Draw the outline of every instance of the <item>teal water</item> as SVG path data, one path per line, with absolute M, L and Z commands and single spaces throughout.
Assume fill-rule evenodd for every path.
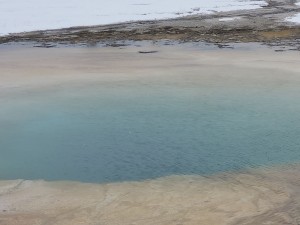
M 283 163 L 300 161 L 300 92 L 299 85 L 289 82 L 262 80 L 239 81 L 239 78 L 227 80 L 222 77 L 215 82 L 202 82 L 196 73 L 194 76 L 181 76 L 175 82 L 167 81 L 173 77 L 155 80 L 139 78 L 127 81 L 119 81 L 56 87 L 43 90 L 28 91 L 2 98 L 0 112 L 0 179 L 20 179 L 73 180 L 89 182 L 107 182 L 149 179 L 174 174 L 206 174 Z

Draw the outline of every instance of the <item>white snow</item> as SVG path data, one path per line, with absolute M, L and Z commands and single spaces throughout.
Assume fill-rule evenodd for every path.
M 285 19 L 287 22 L 300 23 L 300 13 L 297 14 L 291 17 L 288 17 Z
M 219 21 L 222 22 L 232 21 L 241 19 L 241 17 L 223 17 L 225 18 L 220 18 Z
M 10 33 L 39 30 L 63 28 L 75 26 L 100 25 L 116 23 L 129 21 L 174 18 L 176 17 L 201 13 L 211 13 L 215 11 L 226 11 L 258 8 L 267 4 L 262 0 L 184 0 L 0 0 L 0 35 L 6 35 Z

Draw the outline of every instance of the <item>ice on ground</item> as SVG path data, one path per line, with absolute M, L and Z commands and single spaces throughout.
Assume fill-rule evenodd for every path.
M 75 26 L 102 25 L 130 21 L 160 19 L 171 18 L 202 13 L 209 13 L 213 12 L 249 9 L 254 9 L 266 5 L 266 2 L 262 0 L 209 0 L 180 0 L 176 1 L 170 0 L 112 0 L 108 1 L 100 0 L 42 0 L 28 0 L 24 1 L 18 0 L 0 0 L 0 35 L 6 35 L 10 33 L 39 30 L 65 28 Z
M 232 21 L 241 19 L 243 17 L 223 17 L 225 18 L 220 18 L 219 21 L 222 22 Z
M 300 13 L 297 14 L 291 17 L 287 17 L 285 20 L 288 22 L 296 23 L 300 23 Z

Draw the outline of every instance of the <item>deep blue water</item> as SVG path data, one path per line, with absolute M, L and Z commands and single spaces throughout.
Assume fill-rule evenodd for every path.
M 18 179 L 75 180 L 93 182 L 104 182 L 149 179 L 174 174 L 208 174 L 251 167 L 298 161 L 300 160 L 300 90 L 298 86 L 290 83 L 268 84 L 266 80 L 253 82 L 249 85 L 234 80 L 214 83 L 194 81 L 195 77 L 189 79 L 170 83 L 165 80 L 148 81 L 138 78 L 134 81 L 126 81 L 88 84 L 68 87 L 56 87 L 52 89 L 20 93 L 2 99 L 0 111 L 0 179 Z

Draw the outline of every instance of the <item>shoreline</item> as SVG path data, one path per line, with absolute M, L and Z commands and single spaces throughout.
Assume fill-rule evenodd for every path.
M 56 30 L 36 31 L 9 35 L 0 37 L 0 44 L 16 42 L 32 42 L 43 43 L 47 48 L 47 43 L 60 44 L 84 44 L 92 46 L 101 43 L 107 43 L 112 46 L 119 41 L 139 41 L 143 40 L 154 41 L 159 41 L 163 40 L 176 41 L 183 43 L 194 42 L 205 42 L 218 44 L 235 43 L 260 42 L 269 45 L 285 46 L 290 45 L 294 46 L 295 51 L 300 49 L 300 24 L 291 23 L 284 20 L 300 12 L 300 6 L 289 0 L 272 0 L 268 2 L 268 6 L 253 10 L 245 10 L 215 13 L 213 14 L 188 16 L 180 18 L 166 20 L 140 21 L 117 24 L 86 27 L 74 27 Z M 229 18 L 239 18 L 232 20 Z
M 299 164 L 246 170 L 232 173 L 221 173 L 210 176 L 186 175 L 176 175 L 150 180 L 135 182 L 97 184 L 65 181 L 49 182 L 41 180 L 32 181 L 28 180 L 20 180 L 0 181 L 0 224 L 11 225 L 43 224 L 68 225 L 91 224 L 122 225 L 136 224 L 151 225 L 183 224 L 192 225 L 206 224 L 215 225 L 251 225 L 268 223 L 277 224 L 295 224 L 300 218 L 298 213 L 300 206 L 299 189 L 300 183 Z

